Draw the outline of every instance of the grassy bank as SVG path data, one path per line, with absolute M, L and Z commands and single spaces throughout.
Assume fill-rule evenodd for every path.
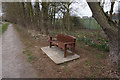
M 85 41 L 79 41 L 79 38 L 77 37 L 85 36 L 87 41 L 87 38 L 90 37 L 90 39 L 97 41 L 97 40 L 100 36 L 100 32 L 98 35 L 96 31 L 84 29 L 78 30 L 77 32 L 65 33 L 71 35 L 72 35 L 78 38 L 77 42 L 76 43 L 76 54 L 80 56 L 80 59 L 75 60 L 65 63 L 58 65 L 57 65 L 50 60 L 43 52 L 41 49 L 42 47 L 49 46 L 49 41 L 48 43 L 49 38 L 50 37 L 44 34 L 39 34 L 41 33 L 34 30 L 32 30 L 16 25 L 14 25 L 15 28 L 18 32 L 20 36 L 21 41 L 22 41 L 25 46 L 25 47 L 21 54 L 25 57 L 27 62 L 30 62 L 33 66 L 38 72 L 39 77 L 43 77 L 58 78 L 75 78 L 73 77 L 80 78 L 104 78 L 109 77 L 107 78 L 115 77 L 115 75 L 114 73 L 116 68 L 111 68 L 108 63 L 108 58 L 109 52 L 99 50 L 96 48 L 95 47 L 91 47 L 85 43 L 83 42 Z M 57 31 L 52 33 L 48 34 L 54 36 L 54 35 L 58 34 Z M 103 34 L 102 32 L 101 36 Z M 66 54 L 69 55 L 69 53 Z M 63 32 L 58 32 L 61 33 Z M 109 72 L 112 71 L 114 72 Z M 76 70 L 78 71 L 75 71 Z M 49 74 L 50 73 L 52 74 Z
M 0 35 L 6 31 L 8 27 L 9 23 L 7 22 L 1 25 L 3 26 L 0 26 Z

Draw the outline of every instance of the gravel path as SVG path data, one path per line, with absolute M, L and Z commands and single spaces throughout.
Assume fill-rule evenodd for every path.
M 17 33 L 13 27 L 11 23 L 8 27 L 7 31 L 3 34 L 2 39 L 2 77 L 5 78 L 38 78 L 37 71 L 33 69 L 32 65 L 29 63 L 27 61 L 24 57 L 23 53 L 22 55 L 23 47 L 23 46 L 19 38 Z

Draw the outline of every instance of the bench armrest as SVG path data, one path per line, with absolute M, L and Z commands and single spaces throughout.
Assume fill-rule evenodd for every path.
M 52 41 L 52 37 L 50 35 L 50 41 Z
M 50 41 L 54 40 L 53 39 L 53 38 L 57 38 L 58 37 L 54 37 L 50 36 Z

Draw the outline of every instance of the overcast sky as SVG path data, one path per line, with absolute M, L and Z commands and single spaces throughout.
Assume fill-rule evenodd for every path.
M 85 0 L 76 0 L 78 2 L 71 5 L 71 8 L 73 8 L 73 11 L 71 11 L 71 13 L 72 15 L 76 15 L 80 17 L 82 17 L 82 16 L 89 16 L 89 17 L 92 16 L 92 13 L 87 3 Z M 110 0 L 105 0 L 104 9 L 105 12 L 110 11 L 110 8 L 111 8 L 111 3 L 110 3 Z M 115 1 L 114 10 L 113 13 L 118 13 L 118 3 L 119 3 L 119 5 L 120 5 L 120 2 L 117 2 L 120 1 L 120 0 Z M 120 7 L 120 6 L 119 7 Z
M 82 17 L 82 16 L 89 16 L 89 17 L 92 16 L 92 13 L 87 3 L 86 0 L 75 0 L 76 1 L 76 3 L 74 3 L 70 7 L 72 9 L 71 12 L 70 11 L 71 15 L 76 15 L 76 16 Z M 110 0 L 105 0 L 105 4 L 104 4 L 104 11 L 106 12 L 106 11 L 110 11 L 110 8 L 111 6 L 110 5 L 111 5 Z M 120 1 L 120 0 L 117 0 L 115 1 L 115 5 L 114 5 L 114 13 L 117 13 L 118 12 L 118 1 Z M 1 3 L 0 3 L 0 13 L 1 13 Z M 32 0 L 34 2 L 35 0 Z M 119 5 L 120 5 L 120 2 L 119 2 Z M 120 6 L 119 7 L 120 7 Z

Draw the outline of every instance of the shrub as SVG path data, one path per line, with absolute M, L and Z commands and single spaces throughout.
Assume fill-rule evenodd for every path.
M 90 45 L 91 47 L 95 47 L 99 50 L 103 50 L 104 51 L 109 52 L 109 45 L 106 43 L 110 41 L 108 40 L 106 40 L 99 37 L 97 40 L 100 41 L 99 44 L 93 42 L 95 41 L 93 41 L 89 38 L 85 37 L 87 36 L 82 36 L 81 39 L 79 35 L 78 36 L 78 40 L 77 38 L 78 43 L 80 41 L 82 41 L 86 44 Z

